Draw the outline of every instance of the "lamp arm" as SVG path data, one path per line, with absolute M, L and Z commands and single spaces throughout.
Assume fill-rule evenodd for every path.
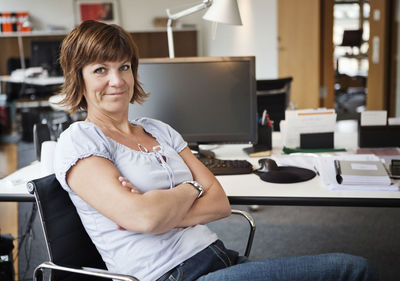
M 185 10 L 172 14 L 170 13 L 170 9 L 167 9 L 166 11 L 169 19 L 174 20 L 184 17 L 189 15 L 207 8 L 211 6 L 213 1 L 211 0 L 203 0 L 203 2 Z
M 167 26 L 167 35 L 168 43 L 169 57 L 171 58 L 175 58 L 174 49 L 173 35 L 172 28 L 172 19 L 168 19 Z
M 168 43 L 169 55 L 170 59 L 175 57 L 174 50 L 173 36 L 172 27 L 172 21 L 189 15 L 207 8 L 211 6 L 213 1 L 214 0 L 203 0 L 203 2 L 185 10 L 175 13 L 176 14 L 171 14 L 169 9 L 166 10 L 168 16 L 167 29 Z

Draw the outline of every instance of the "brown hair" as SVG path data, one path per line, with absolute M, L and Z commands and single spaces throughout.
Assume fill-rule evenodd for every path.
M 138 60 L 138 49 L 130 34 L 119 26 L 106 24 L 98 21 L 89 20 L 83 22 L 69 33 L 65 38 L 62 43 L 60 54 L 60 63 L 64 73 L 65 81 L 60 91 L 66 96 L 60 103 L 69 107 L 70 114 L 80 109 L 87 109 L 87 102 L 83 95 L 85 87 L 82 72 L 83 67 L 89 63 L 122 60 L 126 58 L 130 59 L 134 81 L 134 92 L 131 103 L 137 102 L 142 104 L 147 96 L 137 78 Z

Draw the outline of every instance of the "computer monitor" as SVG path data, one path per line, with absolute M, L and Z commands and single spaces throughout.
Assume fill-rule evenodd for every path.
M 30 49 L 31 53 L 30 66 L 33 67 L 42 67 L 48 71 L 49 76 L 61 76 L 63 75 L 61 67 L 59 63 L 59 59 L 60 47 L 63 40 L 32 40 L 30 43 Z
M 343 35 L 342 43 L 341 46 L 358 47 L 360 47 L 362 43 L 362 38 L 363 30 L 361 29 L 357 29 L 359 30 L 344 30 Z
M 199 144 L 232 143 L 255 143 L 257 135 L 255 61 L 255 57 L 190 57 L 192 58 L 158 59 L 141 59 L 138 68 L 138 79 L 142 84 L 145 91 L 151 93 L 146 102 L 141 105 L 136 104 L 130 106 L 129 119 L 140 117 L 151 117 L 162 121 L 170 125 L 179 132 L 192 148 Z

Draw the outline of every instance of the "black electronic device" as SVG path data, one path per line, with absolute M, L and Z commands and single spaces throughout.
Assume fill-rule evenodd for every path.
M 392 159 L 391 161 L 390 170 L 390 174 L 392 178 L 400 178 L 400 159 Z
M 343 35 L 342 43 L 341 46 L 358 47 L 360 47 L 362 43 L 362 38 L 363 30 L 361 29 L 357 29 L 359 30 L 344 30 Z
M 309 180 L 315 177 L 316 173 L 309 169 L 299 167 L 289 166 L 278 166 L 274 159 L 267 158 L 263 158 L 259 160 L 260 168 L 254 172 L 259 176 L 261 180 L 272 183 L 278 183 L 282 184 L 293 183 L 301 182 Z
M 274 160 L 270 158 L 263 158 L 259 160 L 260 168 L 258 171 L 261 172 L 269 172 L 274 170 L 278 170 L 278 166 L 275 160 Z
M 43 69 L 47 70 L 49 76 L 61 76 L 63 75 L 61 67 L 59 63 L 59 58 L 60 48 L 62 41 L 60 40 L 32 40 L 30 43 L 30 49 L 31 53 L 30 64 L 31 67 L 43 67 Z
M 11 235 L 0 234 L 0 280 L 5 281 L 14 281 L 13 255 L 12 251 L 14 247 L 13 243 L 14 239 Z
M 145 91 L 151 94 L 143 105 L 134 104 L 130 109 L 129 118 L 148 117 L 160 120 L 170 125 L 180 133 L 194 150 L 200 144 L 231 143 L 255 143 L 257 139 L 256 100 L 255 57 L 190 57 L 192 58 L 158 59 L 143 59 L 139 61 L 138 79 L 142 84 Z
M 253 167 L 251 163 L 246 160 L 223 160 L 212 158 L 200 158 L 199 160 L 215 175 L 225 175 L 244 174 L 248 174 L 253 172 Z

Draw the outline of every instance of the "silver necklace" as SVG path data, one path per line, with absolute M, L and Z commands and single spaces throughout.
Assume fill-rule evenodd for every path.
M 139 150 L 140 151 L 146 153 L 150 152 L 149 151 L 145 146 L 139 143 L 137 137 L 135 133 L 134 135 L 135 141 Z M 96 124 L 92 122 L 89 118 L 86 118 L 86 121 L 94 124 L 97 126 Z M 101 125 L 100 127 L 101 127 L 106 130 L 109 131 L 111 131 L 106 127 Z M 131 126 L 136 126 L 134 125 L 130 123 Z
M 137 145 L 140 151 L 143 152 L 148 153 L 149 152 L 147 148 L 136 141 L 137 143 Z

